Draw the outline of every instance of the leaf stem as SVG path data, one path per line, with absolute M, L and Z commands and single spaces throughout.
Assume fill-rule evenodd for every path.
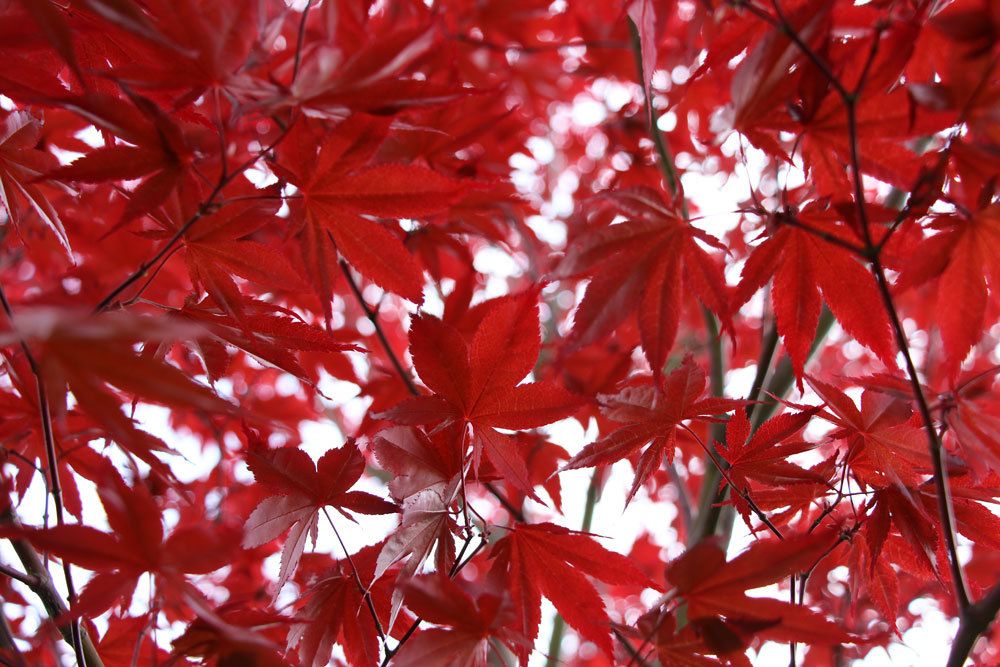
M 411 395 L 416 396 L 421 394 L 414 383 L 410 374 L 404 367 L 398 356 L 392 348 L 379 321 L 378 312 L 370 307 L 364 299 L 358 283 L 354 278 L 348 265 L 344 260 L 340 260 L 339 265 L 356 300 L 373 326 L 378 339 L 391 364 Z
M 363 584 L 356 566 L 351 555 L 341 537 L 326 507 L 323 507 L 322 511 L 332 529 L 350 567 L 353 579 L 363 597 L 369 612 L 375 624 L 376 631 L 384 646 L 386 640 L 386 635 L 376 610 L 368 588 Z

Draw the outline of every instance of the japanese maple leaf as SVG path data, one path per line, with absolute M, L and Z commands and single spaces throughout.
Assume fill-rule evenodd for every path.
M 450 573 L 456 562 L 455 543 L 454 536 L 460 531 L 450 509 L 457 499 L 458 487 L 442 488 L 438 484 L 413 494 L 403 501 L 402 517 L 399 527 L 389 535 L 379 552 L 373 577 L 378 581 L 397 564 L 403 563 L 397 575 L 404 580 L 414 576 L 423 563 L 434 553 L 435 568 L 438 573 Z M 403 590 L 397 587 L 392 594 L 390 624 L 395 621 L 403 601 Z
M 897 574 L 886 557 L 873 558 L 868 549 L 868 543 L 864 539 L 852 542 L 847 564 L 850 571 L 858 574 L 849 579 L 852 607 L 856 610 L 866 600 L 882 613 L 882 618 L 893 632 L 898 632 L 896 623 L 899 609 L 899 584 Z
M 992 399 L 994 395 L 993 389 L 1000 366 L 989 366 L 984 371 L 981 365 L 968 370 L 957 377 L 948 378 L 944 385 L 937 389 L 927 386 L 920 387 L 926 397 L 936 397 L 936 402 L 931 407 L 940 417 L 941 422 L 947 426 L 944 436 L 954 438 L 962 454 L 963 461 L 977 479 L 986 479 L 992 471 L 1000 471 L 1000 413 Z M 861 386 L 913 402 L 913 385 L 904 377 L 885 374 L 877 374 L 856 380 Z
M 453 493 L 463 468 L 461 452 L 450 446 L 444 432 L 440 432 L 430 435 L 415 427 L 395 427 L 381 430 L 374 439 L 373 448 L 381 468 L 393 474 L 387 485 L 394 499 L 402 500 L 430 488 L 442 489 L 445 496 Z
M 478 590 L 469 584 L 463 584 L 439 574 L 410 578 L 404 586 L 406 606 L 421 618 L 438 626 L 422 631 L 406 644 L 404 649 L 393 659 L 393 664 L 402 667 L 423 667 L 427 665 L 439 665 L 443 667 L 486 667 L 491 650 L 491 640 L 500 640 L 512 648 L 518 647 L 516 635 L 507 627 L 514 615 L 510 599 L 494 586 L 486 585 Z
M 41 135 L 41 124 L 29 112 L 15 111 L 7 114 L 0 129 L 0 200 L 14 224 L 20 224 L 23 214 L 17 202 L 22 197 L 57 237 L 68 253 L 72 253 L 66 233 L 57 211 L 48 200 L 35 180 L 40 176 L 58 167 L 58 160 L 54 155 L 36 148 Z
M 689 354 L 669 376 L 638 385 L 628 386 L 615 395 L 599 395 L 604 414 L 613 421 L 625 425 L 588 445 L 563 466 L 563 470 L 610 464 L 630 456 L 649 444 L 639 457 L 634 480 L 626 502 L 631 500 L 640 487 L 660 467 L 664 455 L 669 463 L 673 460 L 676 438 L 676 429 L 688 420 L 713 421 L 718 414 L 738 409 L 745 401 L 713 397 L 702 397 L 706 387 L 706 379 L 704 371 Z
M 733 302 L 734 311 L 773 278 L 773 305 L 779 333 L 791 359 L 797 377 L 801 378 L 815 334 L 821 310 L 820 294 L 845 331 L 876 354 L 889 368 L 895 368 L 895 354 L 888 319 L 873 277 L 850 251 L 819 238 L 812 233 L 783 221 L 790 213 L 775 214 L 774 227 L 763 242 L 755 248 L 745 264 Z M 795 216 L 800 223 L 847 242 L 858 244 L 857 236 L 837 220 L 835 211 L 822 209 L 811 203 Z
M 455 100 L 470 94 L 471 89 L 422 77 L 407 76 L 407 72 L 441 44 L 441 32 L 435 23 L 401 24 L 395 13 L 367 16 L 368 12 L 357 12 L 363 19 L 351 16 L 351 12 L 324 7 L 324 11 L 335 12 L 336 18 L 325 19 L 325 24 L 336 26 L 338 34 L 329 34 L 326 39 L 313 40 L 302 61 L 303 66 L 291 86 L 292 97 L 282 97 L 281 102 L 296 101 L 308 109 L 314 109 L 326 116 L 341 117 L 347 111 L 389 114 L 416 106 L 435 105 Z
M 130 92 L 127 96 L 133 104 L 124 104 L 121 99 L 94 93 L 73 101 L 74 105 L 99 128 L 116 136 L 123 141 L 97 148 L 76 160 L 49 173 L 48 177 L 56 180 L 85 183 L 99 183 L 143 179 L 129 194 L 122 223 L 157 209 L 188 175 L 196 155 L 206 148 L 211 152 L 213 145 L 203 146 L 206 134 L 197 124 L 187 127 L 179 123 L 151 100 Z
M 194 102 L 203 95 L 221 92 L 228 96 L 241 95 L 251 83 L 243 69 L 248 58 L 253 58 L 252 49 L 266 39 L 260 32 L 265 20 L 259 13 L 260 6 L 245 0 L 204 5 L 196 0 L 153 0 L 140 8 L 126 3 L 109 3 L 98 0 L 85 2 L 120 32 L 112 33 L 115 42 L 127 55 L 128 60 L 117 62 L 106 75 L 126 81 L 139 88 L 155 91 L 176 91 L 176 107 L 180 108 Z
M 814 481 L 800 481 L 786 486 L 758 487 L 753 490 L 752 498 L 760 510 L 769 515 L 770 522 L 777 527 L 797 524 L 800 529 L 810 526 L 811 516 L 810 509 L 830 492 L 830 482 L 837 470 L 837 455 L 833 454 L 828 458 L 807 469 L 807 473 Z
M 579 347 L 597 342 L 608 335 L 632 313 L 637 313 L 640 337 L 645 355 L 655 375 L 659 376 L 676 337 L 686 294 L 695 293 L 707 307 L 726 321 L 728 317 L 728 297 L 720 265 L 698 243 L 725 250 L 718 240 L 685 221 L 653 189 L 636 187 L 604 196 L 600 204 L 610 207 L 610 212 L 626 216 L 628 221 L 590 229 L 576 239 L 555 271 L 555 277 L 562 279 L 585 276 L 591 277 L 585 295 L 574 315 L 571 346 Z
M 388 230 L 373 218 L 418 218 L 442 212 L 461 199 L 471 184 L 413 164 L 368 164 L 388 133 L 389 121 L 356 114 L 347 119 L 326 136 L 318 136 L 305 121 L 298 123 L 284 143 L 281 159 L 274 166 L 278 174 L 300 189 L 304 214 L 298 236 L 308 274 L 329 318 L 329 297 L 336 270 L 336 252 L 340 253 L 350 264 L 381 287 L 418 304 L 422 302 L 423 272 L 417 260 L 407 251 L 399 237 Z M 316 153 L 316 140 L 321 142 Z
M 957 375 L 962 362 L 972 347 L 983 337 L 987 304 L 991 299 L 995 301 L 1000 280 L 1000 204 L 991 204 L 977 211 L 969 217 L 945 216 L 935 219 L 930 227 L 940 233 L 928 237 L 908 256 L 895 286 L 900 291 L 935 279 L 937 287 L 936 318 L 946 356 L 946 372 L 953 376 Z
M 739 53 L 737 49 L 749 40 L 754 46 L 736 70 L 731 80 L 731 94 L 734 111 L 733 126 L 759 147 L 779 156 L 785 153 L 773 138 L 757 129 L 759 125 L 765 124 L 781 112 L 777 110 L 796 88 L 796 77 L 789 75 L 793 67 L 807 59 L 801 48 L 783 31 L 775 28 L 759 39 L 752 33 L 761 30 L 760 26 L 752 26 L 748 29 L 736 23 L 738 32 L 726 34 L 730 39 L 719 40 L 720 45 L 714 49 L 722 52 L 721 58 L 730 59 Z M 798 7 L 788 12 L 787 21 L 804 43 L 816 48 L 829 38 L 831 9 L 835 3 L 828 0 Z M 714 58 L 721 57 L 713 53 Z
M 840 643 L 849 640 L 847 634 L 833 622 L 807 607 L 775 599 L 747 596 L 746 591 L 782 581 L 795 573 L 808 570 L 826 556 L 836 537 L 828 531 L 818 531 L 811 534 L 802 534 L 779 540 L 764 540 L 756 542 L 747 550 L 727 563 L 725 550 L 713 540 L 706 540 L 691 548 L 670 564 L 666 572 L 667 579 L 685 603 L 686 616 L 691 621 L 722 618 L 729 622 L 770 621 L 774 625 L 758 630 L 758 636 L 767 639 L 808 643 Z
M 0 413 L 4 416 L 0 423 L 0 441 L 8 442 L 8 461 L 16 470 L 13 476 L 13 492 L 22 497 L 37 474 L 45 470 L 47 458 L 45 435 L 38 427 L 42 418 L 36 383 L 29 364 L 22 351 L 2 354 L 6 379 L 10 385 L 9 390 L 0 392 Z M 86 446 L 78 446 L 90 440 L 92 431 L 101 427 L 79 411 L 71 408 L 62 418 L 63 432 L 55 442 L 62 486 L 63 505 L 66 511 L 77 517 L 81 516 L 82 504 L 75 476 L 70 472 L 71 467 L 83 474 L 102 458 L 97 452 Z
M 787 460 L 791 456 L 812 449 L 816 444 L 791 439 L 804 428 L 818 409 L 811 410 L 795 413 L 785 413 L 766 421 L 751 435 L 751 426 L 745 410 L 737 410 L 727 424 L 725 443 L 718 443 L 718 454 L 730 464 L 726 475 L 735 488 L 731 500 L 746 522 L 750 526 L 750 507 L 741 493 L 751 491 L 751 481 L 770 486 L 782 486 L 807 482 L 824 482 L 822 478 Z M 720 489 L 728 482 L 724 479 L 720 481 Z
M 967 385 L 959 385 L 958 391 L 951 395 L 953 403 L 945 408 L 943 421 L 947 425 L 964 453 L 965 460 L 975 475 L 980 478 L 985 478 L 991 473 L 1000 472 L 1000 414 L 991 400 L 995 395 L 988 389 L 992 382 L 986 382 L 987 392 Z
M 150 641 L 141 641 L 141 646 L 137 646 L 137 637 L 141 637 L 149 626 L 149 614 L 134 617 L 130 616 L 125 617 L 113 615 L 108 619 L 108 626 L 96 647 L 103 663 L 107 666 L 116 667 L 124 667 L 131 664 L 136 657 L 138 664 L 164 664 L 169 660 L 170 654 Z
M 583 638 L 593 642 L 608 655 L 612 656 L 611 625 L 600 596 L 588 577 L 610 584 L 657 588 L 627 557 L 607 550 L 586 534 L 577 532 L 549 523 L 532 525 L 520 524 L 492 547 L 491 556 L 494 560 L 493 571 L 502 577 L 513 600 L 516 616 L 512 628 L 531 642 L 537 636 L 542 595 L 548 599 L 571 627 L 577 630 Z M 525 645 L 515 648 L 522 665 L 527 664 L 529 650 Z
M 375 559 L 381 545 L 372 545 L 353 554 L 349 560 L 336 561 L 315 575 L 305 588 L 301 607 L 296 614 L 296 622 L 288 633 L 288 647 L 297 650 L 302 667 L 322 667 L 329 664 L 334 643 L 343 648 L 349 664 L 355 667 L 376 667 L 380 664 L 378 631 L 358 583 L 362 582 L 382 625 L 386 625 L 389 617 L 390 597 L 395 585 L 394 577 L 373 578 Z
M 827 410 L 816 414 L 840 427 L 827 435 L 831 440 L 844 439 L 849 448 L 846 458 L 858 479 L 871 486 L 882 487 L 889 485 L 916 486 L 932 470 L 924 431 L 911 422 L 912 412 L 907 404 L 885 394 L 869 391 L 863 392 L 860 411 L 848 396 L 832 385 L 809 377 L 808 383 L 826 404 Z
M 259 546 L 275 539 L 291 529 L 283 548 L 277 589 L 281 588 L 295 570 L 302 555 L 308 537 L 316 538 L 319 514 L 328 505 L 350 519 L 349 511 L 365 514 L 386 514 L 398 512 L 397 506 L 366 492 L 350 490 L 364 473 L 365 460 L 353 439 L 340 448 L 327 451 L 316 464 L 303 450 L 289 447 L 269 450 L 259 444 L 252 445 L 247 457 L 247 463 L 258 484 L 264 485 L 273 494 L 261 501 L 247 519 L 243 544 L 247 548 Z
M 434 395 L 415 397 L 378 416 L 404 424 L 444 423 L 452 425 L 456 447 L 463 455 L 471 445 L 473 473 L 477 475 L 483 452 L 499 474 L 527 495 L 535 497 L 524 457 L 515 439 L 497 429 L 528 429 L 540 427 L 571 415 L 580 405 L 580 400 L 558 385 L 548 381 L 518 384 L 533 368 L 540 350 L 540 329 L 536 290 L 496 299 L 480 305 L 482 317 L 469 342 L 450 324 L 428 315 L 420 315 L 412 320 L 410 335 L 410 350 L 417 373 Z
M 294 291 L 304 289 L 306 283 L 281 250 L 272 245 L 250 238 L 273 222 L 281 204 L 278 188 L 260 190 L 245 186 L 228 190 L 226 194 L 236 200 L 203 217 L 182 236 L 185 262 L 193 283 L 207 292 L 220 308 L 237 317 L 242 316 L 244 297 L 237 283 L 237 277 L 265 288 Z M 154 221 L 163 230 L 144 234 L 148 237 L 170 239 L 195 215 L 206 193 L 192 185 L 178 189 L 175 197 L 171 197 L 164 206 L 165 214 Z
M 866 544 L 869 557 L 869 570 L 872 571 L 883 557 L 883 548 L 892 531 L 898 532 L 908 546 L 914 558 L 925 571 L 934 574 L 943 585 L 945 578 L 937 564 L 947 562 L 947 558 L 941 549 L 942 543 L 938 526 L 936 503 L 927 508 L 922 502 L 916 490 L 897 485 L 879 489 L 867 500 L 868 514 L 861 532 Z
M 181 602 L 199 614 L 211 614 L 201 593 L 187 580 L 186 575 L 210 573 L 230 563 L 232 555 L 238 547 L 239 533 L 224 526 L 201 523 L 181 525 L 165 536 L 159 507 L 142 480 L 130 487 L 108 463 L 96 486 L 111 532 L 103 532 L 85 525 L 65 524 L 47 528 L 17 528 L 12 530 L 29 540 L 36 548 L 96 573 L 81 593 L 72 610 L 73 615 L 91 617 L 99 615 L 119 601 L 131 598 L 140 577 L 145 573 L 153 574 L 159 580 L 155 588 L 158 596 L 170 603 Z
M 361 351 L 357 346 L 339 341 L 331 332 L 286 315 L 294 313 L 261 301 L 247 300 L 242 305 L 239 318 L 211 307 L 211 302 L 197 304 L 189 303 L 173 313 L 179 318 L 197 323 L 204 327 L 212 339 L 234 346 L 262 361 L 293 375 L 304 382 L 315 384 L 316 378 L 301 365 L 295 353 L 303 351 L 333 354 L 349 351 Z M 202 348 L 209 377 L 214 381 L 224 374 L 226 368 L 214 365 Z M 204 338 L 196 341 L 196 345 L 204 347 Z

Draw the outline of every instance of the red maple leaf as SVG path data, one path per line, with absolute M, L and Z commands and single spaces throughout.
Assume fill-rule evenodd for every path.
M 764 540 L 756 542 L 746 551 L 727 563 L 725 550 L 712 540 L 704 541 L 691 548 L 667 566 L 667 579 L 686 604 L 686 615 L 689 620 L 722 618 L 730 622 L 767 621 L 773 624 L 758 631 L 758 636 L 779 641 L 790 641 L 810 643 L 839 643 L 848 641 L 848 635 L 833 622 L 807 607 L 775 599 L 747 596 L 746 591 L 780 581 L 797 572 L 807 571 L 826 555 L 834 544 L 834 536 L 828 532 L 819 531 L 779 540 Z
M 718 443 L 719 455 L 729 463 L 727 478 L 735 486 L 732 502 L 748 524 L 751 510 L 742 494 L 752 490 L 752 481 L 769 486 L 784 486 L 799 483 L 823 483 L 825 479 L 787 460 L 791 456 L 813 449 L 815 444 L 800 440 L 792 440 L 808 423 L 819 408 L 797 413 L 786 413 L 766 421 L 751 435 L 751 426 L 745 411 L 737 410 L 727 424 L 725 443 Z M 720 482 L 720 489 L 728 482 L 723 478 Z
M 6 116 L 0 129 L 0 199 L 12 221 L 16 224 L 24 217 L 18 202 L 22 197 L 41 219 L 55 234 L 67 252 L 71 252 L 66 232 L 57 212 L 35 180 L 58 166 L 58 161 L 53 155 L 37 148 L 40 137 L 40 124 L 29 112 L 15 111 Z
M 421 631 L 393 660 L 393 664 L 405 667 L 422 667 L 426 665 L 440 665 L 474 667 L 486 667 L 491 650 L 491 640 L 498 640 L 513 648 L 519 645 L 517 638 L 508 626 L 513 615 L 510 601 L 501 590 L 487 586 L 478 590 L 441 575 L 431 575 L 409 579 L 404 586 L 407 607 L 414 613 L 439 627 Z
M 206 147 L 202 145 L 206 135 L 198 125 L 184 126 L 149 99 L 126 90 L 130 105 L 123 104 L 121 100 L 102 94 L 90 94 L 72 102 L 98 127 L 121 140 L 95 149 L 78 159 L 47 174 L 50 179 L 82 183 L 99 183 L 142 179 L 140 183 L 128 193 L 122 223 L 153 211 L 167 200 L 171 193 L 187 178 L 196 156 Z
M 555 271 L 557 278 L 590 277 L 585 296 L 575 312 L 572 342 L 575 346 L 584 346 L 598 341 L 607 336 L 633 312 L 637 313 L 641 342 L 654 375 L 659 376 L 676 337 L 686 294 L 695 293 L 713 313 L 728 320 L 728 297 L 721 269 L 714 258 L 698 242 L 721 250 L 725 249 L 718 240 L 687 222 L 654 190 L 642 186 L 606 195 L 597 202 L 608 210 L 600 212 L 611 220 L 614 215 L 625 215 L 629 221 L 594 228 L 579 236 Z
M 990 299 L 996 300 L 997 287 L 1000 283 L 1000 204 L 991 204 L 968 217 L 944 216 L 935 219 L 929 228 L 939 232 L 928 237 L 914 250 L 902 267 L 895 289 L 902 290 L 936 279 L 937 299 L 935 310 L 935 322 L 939 329 L 947 360 L 947 373 L 956 376 L 962 363 L 970 350 L 982 337 L 987 305 Z
M 346 559 L 334 562 L 313 574 L 299 603 L 301 607 L 296 614 L 296 622 L 289 632 L 288 647 L 297 649 L 301 666 L 306 667 L 321 667 L 329 663 L 334 644 L 339 644 L 344 650 L 350 664 L 360 667 L 376 667 L 379 663 L 379 629 L 367 605 L 365 592 L 382 625 L 388 622 L 391 595 L 395 582 L 393 577 L 383 577 L 376 580 L 374 576 L 375 558 L 380 545 L 374 545 L 360 550 Z
M 676 429 L 688 420 L 713 421 L 719 414 L 739 408 L 745 401 L 713 397 L 701 398 L 707 385 L 703 369 L 689 356 L 667 377 L 645 383 L 626 387 L 617 394 L 601 396 L 602 410 L 609 419 L 625 425 L 588 445 L 563 466 L 564 470 L 610 464 L 627 457 L 649 444 L 638 460 L 635 477 L 627 498 L 629 502 L 643 483 L 659 468 L 664 457 L 672 463 L 676 440 Z
M 581 401 L 560 386 L 548 381 L 518 384 L 533 368 L 540 350 L 540 330 L 536 291 L 529 291 L 516 296 L 496 299 L 482 306 L 482 316 L 469 342 L 449 323 L 427 315 L 414 318 L 410 334 L 410 348 L 417 374 L 434 395 L 412 398 L 379 416 L 404 424 L 444 423 L 451 426 L 454 445 L 463 455 L 470 446 L 473 473 L 477 475 L 483 453 L 499 474 L 529 496 L 535 497 L 523 454 L 518 448 L 516 439 L 496 429 L 520 430 L 540 427 L 569 416 L 579 407 Z
M 172 449 L 159 438 L 135 426 L 133 419 L 122 411 L 116 390 L 135 400 L 208 413 L 232 414 L 235 408 L 206 386 L 197 382 L 180 370 L 156 357 L 156 346 L 147 345 L 142 353 L 136 353 L 134 346 L 192 333 L 191 328 L 176 322 L 174 327 L 125 313 L 109 313 L 91 317 L 75 311 L 36 310 L 23 312 L 16 320 L 17 336 L 30 342 L 36 350 L 40 372 L 55 416 L 61 419 L 68 411 L 66 390 L 72 392 L 79 410 L 94 419 L 110 437 L 124 449 L 144 462 L 165 479 L 174 478 L 169 468 L 154 453 L 172 453 Z
M 827 436 L 833 440 L 843 439 L 848 445 L 847 459 L 854 474 L 864 483 L 878 487 L 893 485 L 916 486 L 930 472 L 931 466 L 925 433 L 911 421 L 912 413 L 908 405 L 886 394 L 868 391 L 863 393 L 860 411 L 848 396 L 834 386 L 809 377 L 809 384 L 826 403 L 828 411 L 821 411 L 816 414 L 840 427 Z
M 88 583 L 71 611 L 74 616 L 96 616 L 123 599 L 127 602 L 131 598 L 141 575 L 148 572 L 157 577 L 156 594 L 170 604 L 189 606 L 200 616 L 212 619 L 213 615 L 201 592 L 187 579 L 186 575 L 207 574 L 227 565 L 238 545 L 238 532 L 224 525 L 191 524 L 178 526 L 169 535 L 165 535 L 159 507 L 142 480 L 129 487 L 115 469 L 107 464 L 97 489 L 111 532 L 104 532 L 82 524 L 64 524 L 48 528 L 10 528 L 6 532 L 23 536 L 38 548 L 79 566 L 97 573 Z
M 365 460 L 355 442 L 350 441 L 340 448 L 327 451 L 315 464 L 305 452 L 296 448 L 268 449 L 260 445 L 252 446 L 247 456 L 247 462 L 257 482 L 273 493 L 259 503 L 247 520 L 243 545 L 248 548 L 266 544 L 292 529 L 284 544 L 277 586 L 278 590 L 295 571 L 309 537 L 316 538 L 319 514 L 328 506 L 336 509 L 347 518 L 352 518 L 349 512 L 368 514 L 385 514 L 397 512 L 397 506 L 367 492 L 350 490 L 364 472 Z
M 889 368 L 895 368 L 895 354 L 887 316 L 873 277 L 861 262 L 851 251 L 818 238 L 814 233 L 793 225 L 800 224 L 848 243 L 859 245 L 857 234 L 840 222 L 840 213 L 812 204 L 797 213 L 785 212 L 776 214 L 766 239 L 752 251 L 742 271 L 740 283 L 733 300 L 734 309 L 744 303 L 773 277 L 773 305 L 779 333 L 792 361 L 796 376 L 800 378 L 814 338 L 821 310 L 820 294 L 845 331 L 874 352 Z
M 417 260 L 407 251 L 399 237 L 378 222 L 377 218 L 420 218 L 445 211 L 461 199 L 472 184 L 413 164 L 369 164 L 389 131 L 389 120 L 356 114 L 324 136 L 306 121 L 300 121 L 285 140 L 280 160 L 274 166 L 278 174 L 300 189 L 303 197 L 300 227 L 297 232 L 305 266 L 328 319 L 330 315 L 329 297 L 336 272 L 336 256 L 338 252 L 354 267 L 381 287 L 418 304 L 422 302 L 423 272 Z
M 610 624 L 600 596 L 587 576 L 611 584 L 657 588 L 627 557 L 607 550 L 586 534 L 577 532 L 549 523 L 530 525 L 520 524 L 492 548 L 491 556 L 494 560 L 493 572 L 501 576 L 513 599 L 517 616 L 512 625 L 516 631 L 531 642 L 537 636 L 542 595 L 550 601 L 569 625 L 578 631 L 583 638 L 593 642 L 608 655 L 612 655 Z M 527 664 L 529 649 L 521 645 L 515 649 L 523 665 Z

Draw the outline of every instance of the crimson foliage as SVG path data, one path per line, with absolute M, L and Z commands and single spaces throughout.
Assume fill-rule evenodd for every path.
M 6 664 L 305 666 L 548 664 L 745 665 L 789 652 L 791 665 L 838 665 L 900 641 L 933 605 L 958 622 L 949 665 L 1000 660 L 1000 637 L 989 628 L 1000 606 L 1000 407 L 996 395 L 1000 270 L 1000 5 L 992 0 L 632 0 L 606 3 L 539 0 L 10 0 L 0 3 L 0 302 L 0 433 L 3 445 L 0 652 Z

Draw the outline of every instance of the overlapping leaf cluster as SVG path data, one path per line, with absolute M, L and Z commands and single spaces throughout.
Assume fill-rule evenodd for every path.
M 0 478 L 0 660 L 10 665 L 431 666 L 506 664 L 745 665 L 773 660 L 775 643 L 789 644 L 792 664 L 841 665 L 920 630 L 928 600 L 959 622 L 949 664 L 998 662 L 1000 643 L 990 626 L 1000 607 L 1000 404 L 997 400 L 1000 263 L 1000 8 L 989 0 L 553 3 L 547 0 L 143 0 L 15 0 L 0 4 L 0 433 L 4 464 Z

